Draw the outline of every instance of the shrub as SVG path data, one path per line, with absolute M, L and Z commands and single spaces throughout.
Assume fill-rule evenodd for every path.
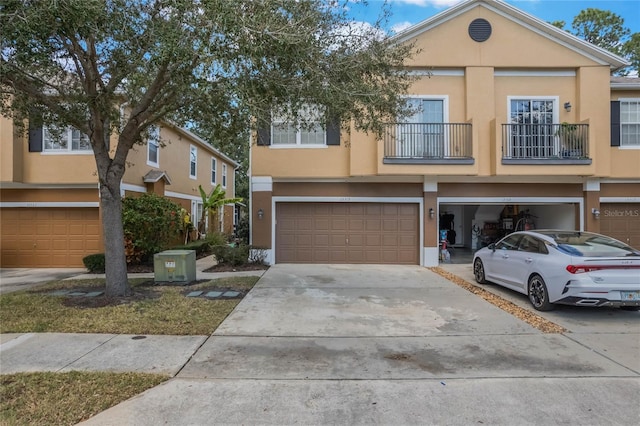
M 148 260 L 153 254 L 166 249 L 177 236 L 183 227 L 181 209 L 179 205 L 166 198 L 153 194 L 147 193 L 137 197 L 124 197 L 123 202 L 123 224 L 125 236 L 132 241 L 133 247 L 128 250 L 132 263 Z
M 175 246 L 171 249 L 176 250 L 194 250 L 196 253 L 196 255 L 202 255 L 207 254 L 211 252 L 211 243 L 207 240 L 196 240 L 184 245 Z
M 266 251 L 265 249 L 244 244 L 234 245 L 220 245 L 212 247 L 212 251 L 215 256 L 218 263 L 221 264 L 228 264 L 233 266 L 237 266 L 249 264 L 263 264 L 266 259 Z
M 222 233 L 218 232 L 211 232 L 211 233 L 207 235 L 206 240 L 209 244 L 209 245 L 213 247 L 213 246 L 224 245 L 228 243 L 228 239 L 226 235 Z
M 85 266 L 90 273 L 105 273 L 105 256 L 102 252 L 97 254 L 93 254 L 86 256 L 82 259 Z
M 243 214 L 240 219 L 236 229 L 236 237 L 242 242 L 246 244 L 249 242 L 249 217 Z
M 219 264 L 229 264 L 233 266 L 237 266 L 242 265 L 248 263 L 248 252 L 249 254 L 248 246 L 244 245 L 233 246 L 229 245 L 220 245 L 212 247 L 213 254 L 215 255 L 216 259 Z

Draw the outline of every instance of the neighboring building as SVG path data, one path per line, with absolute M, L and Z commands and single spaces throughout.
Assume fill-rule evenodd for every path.
M 517 228 L 563 228 L 607 233 L 640 248 L 640 85 L 637 79 L 610 80 L 610 72 L 628 64 L 621 58 L 500 1 L 469 0 L 455 6 L 396 35 L 397 42 L 414 42 L 421 52 L 405 64 L 421 78 L 413 85 L 407 98 L 423 111 L 401 123 L 390 124 L 383 139 L 356 132 L 337 134 L 331 130 L 312 134 L 276 123 L 253 136 L 251 151 L 251 199 L 252 245 L 267 247 L 271 263 L 376 263 L 437 265 L 441 233 L 456 247 L 478 248 Z
M 83 267 L 82 258 L 87 255 L 104 251 L 95 160 L 87 137 L 74 130 L 63 135 L 62 141 L 55 139 L 47 129 L 30 129 L 28 136 L 16 131 L 12 121 L 0 116 L 0 235 L 1 239 L 0 267 Z M 152 129 L 150 140 L 144 145 L 137 145 L 129 152 L 127 169 L 121 184 L 123 197 L 149 192 L 166 196 L 187 210 L 196 224 L 203 209 L 198 187 L 201 184 L 208 194 L 217 183 L 226 188 L 228 198 L 235 194 L 235 171 L 237 163 L 191 132 L 169 124 L 163 124 Z M 230 234 L 234 228 L 234 205 L 229 205 L 216 215 L 216 222 L 208 227 Z

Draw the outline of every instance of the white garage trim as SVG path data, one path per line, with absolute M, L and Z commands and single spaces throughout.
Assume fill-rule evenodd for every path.
M 419 258 L 422 266 L 428 265 L 425 262 L 424 231 L 424 199 L 420 197 L 307 197 L 285 196 L 272 197 L 272 203 L 271 207 L 272 215 L 272 219 L 271 230 L 272 234 L 271 249 L 268 250 L 266 263 L 271 264 L 276 264 L 275 252 L 276 236 L 276 203 L 281 202 L 306 203 L 320 203 L 324 202 L 339 203 L 394 203 L 419 204 Z M 437 257 L 437 247 L 436 249 L 436 259 Z
M 640 197 L 600 197 L 600 203 L 640 203 Z

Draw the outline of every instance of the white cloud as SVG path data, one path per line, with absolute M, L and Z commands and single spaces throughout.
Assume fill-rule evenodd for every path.
M 395 24 L 391 27 L 391 31 L 395 33 L 398 33 L 408 28 L 414 24 L 408 21 L 403 21 L 405 22 L 400 22 Z
M 437 8 L 444 7 L 449 7 L 458 3 L 465 0 L 392 0 L 398 3 L 402 3 L 424 7 L 430 6 L 439 7 Z

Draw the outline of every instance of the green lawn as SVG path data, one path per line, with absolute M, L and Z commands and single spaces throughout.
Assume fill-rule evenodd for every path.
M 148 285 L 149 280 L 137 279 L 131 282 L 134 293 L 133 297 L 113 300 L 102 297 L 94 298 L 83 298 L 50 295 L 51 291 L 64 289 L 93 290 L 103 289 L 105 284 L 103 279 L 56 281 L 33 290 L 13 293 L 0 296 L 0 333 L 52 332 L 85 333 L 142 334 L 192 335 L 210 335 L 240 301 L 240 299 L 218 300 L 185 297 L 185 293 L 197 290 L 207 291 L 229 289 L 245 293 L 257 282 L 258 277 L 233 277 L 223 278 L 189 286 L 156 286 Z
M 154 286 L 144 279 L 131 280 L 134 296 L 120 299 L 55 296 L 49 294 L 56 290 L 69 289 L 87 291 L 104 289 L 105 279 L 55 281 L 32 290 L 0 295 L 0 333 L 50 332 L 134 334 L 210 335 L 240 301 L 241 297 L 255 285 L 259 277 L 233 277 L 213 280 L 189 286 Z M 66 373 L 39 372 L 0 375 L 0 425 L 73 425 L 167 380 L 168 376 L 131 373 L 70 372 Z M 188 298 L 184 294 L 198 290 L 234 290 L 240 293 L 240 298 L 228 300 L 215 300 L 200 298 Z

